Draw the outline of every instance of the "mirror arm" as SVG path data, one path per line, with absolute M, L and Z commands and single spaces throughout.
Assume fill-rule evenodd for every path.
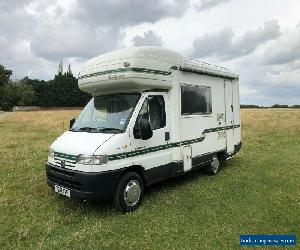
M 73 118 L 69 121 L 69 129 L 71 129 L 76 120 L 77 119 Z

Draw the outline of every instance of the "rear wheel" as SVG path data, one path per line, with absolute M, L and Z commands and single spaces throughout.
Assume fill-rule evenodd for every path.
M 205 168 L 206 173 L 210 175 L 216 175 L 218 172 L 223 163 L 223 160 L 218 156 L 220 155 L 215 154 L 212 158 L 211 163 L 210 161 L 210 165 L 209 163 Z
M 143 180 L 139 174 L 135 172 L 128 172 L 122 176 L 117 185 L 114 197 L 114 204 L 115 208 L 122 212 L 128 213 L 133 211 L 137 209 L 141 202 L 142 196 L 143 198 L 144 189 L 144 185 Z

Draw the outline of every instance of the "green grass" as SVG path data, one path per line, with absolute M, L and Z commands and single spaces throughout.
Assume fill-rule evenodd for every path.
M 125 215 L 115 211 L 111 205 L 73 201 L 55 194 L 51 189 L 47 187 L 44 167 L 50 143 L 61 133 L 67 122 L 77 112 L 49 111 L 14 113 L 0 121 L 0 249 L 32 248 L 69 249 L 223 249 L 239 249 L 239 234 L 297 234 L 298 240 L 300 232 L 300 110 L 242 110 L 243 134 L 243 149 L 234 159 L 230 160 L 217 176 L 206 176 L 200 171 L 190 173 L 185 176 L 163 182 L 148 188 L 141 206 L 135 213 Z

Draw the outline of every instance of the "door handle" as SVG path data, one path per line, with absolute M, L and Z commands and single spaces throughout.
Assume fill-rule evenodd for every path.
M 169 132 L 165 132 L 165 141 L 169 141 L 170 139 L 170 133 Z

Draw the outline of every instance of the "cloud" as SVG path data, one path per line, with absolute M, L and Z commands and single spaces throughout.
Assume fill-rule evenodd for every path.
M 259 102 L 265 105 L 271 105 L 275 103 L 286 104 L 292 105 L 293 104 L 300 104 L 300 45 L 299 47 L 300 39 L 300 28 L 298 25 L 297 27 L 288 29 L 281 33 L 281 35 L 278 39 L 273 41 L 263 48 L 262 53 L 258 53 L 250 56 L 240 63 L 240 67 L 241 79 L 243 79 L 242 84 L 256 90 L 262 98 L 257 98 L 255 94 L 249 99 L 250 97 L 244 98 L 247 99 L 252 100 L 252 103 Z
M 25 6 L 32 1 L 30 0 L 21 0 L 23 1 L 15 0 L 12 0 L 8 1 L 1 1 L 0 4 L 0 9 L 3 11 L 7 12 L 16 10 Z
M 277 41 L 270 46 L 270 47 L 265 50 L 263 62 L 269 65 L 275 65 L 286 64 L 295 62 L 300 59 L 300 24 L 298 24 L 297 27 L 284 35 Z
M 238 66 L 238 71 L 240 75 L 240 81 L 241 103 L 246 104 L 272 105 L 276 103 L 292 105 L 295 104 L 300 104 L 300 78 L 298 77 L 300 74 L 300 65 L 300 60 L 292 64 L 272 65 L 267 65 L 263 63 L 264 54 L 253 54 L 246 57 L 234 60 L 234 64 Z
M 196 38 L 193 42 L 193 48 L 192 55 L 195 57 L 201 57 L 214 56 L 219 57 L 225 59 L 230 59 L 239 57 L 247 55 L 255 51 L 258 46 L 268 41 L 278 38 L 280 35 L 280 28 L 277 20 L 272 20 L 264 23 L 264 27 L 252 31 L 248 31 L 241 36 L 235 38 L 235 34 L 231 28 L 226 28 L 222 30 L 217 33 L 206 34 L 201 38 Z
M 198 11 L 202 11 L 205 10 L 210 9 L 218 5 L 229 1 L 230 0 L 200 0 L 202 1 L 197 1 L 194 6 Z
M 206 34 L 201 38 L 196 38 L 193 42 L 193 49 L 192 56 L 195 57 L 207 56 L 216 55 L 223 57 L 228 54 L 228 50 L 232 48 L 233 45 L 232 42 L 234 35 L 234 31 L 230 28 L 226 28 L 217 33 Z
M 59 59 L 63 57 L 67 60 L 78 61 L 103 53 L 122 47 L 123 47 L 124 29 L 129 26 L 138 25 L 145 23 L 154 23 L 165 18 L 183 16 L 189 5 L 189 0 L 150 0 L 146 1 L 132 0 L 123 0 L 101 1 L 92 0 L 84 2 L 77 0 L 68 0 L 64 1 L 56 0 L 51 1 L 43 0 L 26 0 L 22 1 L 14 0 L 0 2 L 0 23 L 6 25 L 1 25 L 0 36 L 1 52 L 0 57 L 1 63 L 14 69 L 15 77 L 23 77 L 26 72 L 32 72 L 33 77 L 49 78 L 54 70 L 53 66 L 53 62 L 58 63 Z M 48 73 L 42 69 L 45 65 L 49 68 Z M 148 33 L 146 39 L 151 37 L 151 33 Z M 157 42 L 153 36 L 153 42 Z M 39 66 L 39 63 L 44 64 Z
M 132 40 L 133 44 L 135 47 L 142 46 L 162 46 L 163 43 L 161 37 L 160 37 L 157 35 L 151 30 L 147 31 L 149 32 L 144 32 L 144 36 L 142 36 L 136 35 Z
M 150 0 L 146 1 L 134 0 L 91 0 L 87 1 L 75 0 L 11 0 L 9 1 L 0 1 L 0 45 L 0 63 L 14 71 L 13 78 L 20 78 L 30 74 L 32 78 L 49 79 L 56 73 L 59 61 L 62 56 L 66 65 L 71 62 L 73 71 L 76 75 L 82 63 L 88 58 L 117 49 L 124 46 L 158 45 L 180 51 L 193 57 L 201 57 L 206 61 L 225 66 L 239 72 L 240 76 L 241 96 L 241 103 L 272 105 L 276 102 L 289 104 L 300 103 L 300 23 L 295 26 L 300 20 L 296 10 L 300 5 L 297 1 L 288 0 L 284 2 L 267 1 L 263 3 L 257 0 L 246 3 L 236 0 Z M 283 14 L 282 9 L 288 11 L 289 15 Z M 262 10 L 268 8 L 268 12 Z
M 63 57 L 72 57 L 87 58 L 115 49 L 123 45 L 121 43 L 123 37 L 122 33 L 118 27 L 105 25 L 92 24 L 83 20 L 76 19 L 74 14 L 78 8 L 76 0 L 71 4 L 70 0 L 68 5 L 61 5 L 60 1 L 55 2 L 51 5 L 47 5 L 45 2 L 32 4 L 30 11 L 35 19 L 40 22 L 35 27 L 31 34 L 30 43 L 32 51 L 36 56 L 52 61 L 57 61 Z M 44 13 L 48 18 L 41 18 L 39 13 Z
M 290 85 L 279 85 L 271 86 L 262 84 L 258 87 L 254 87 L 251 85 L 241 85 L 240 89 L 241 99 L 241 104 L 256 104 L 266 106 L 271 106 L 274 104 L 282 104 L 291 105 L 300 104 L 300 98 L 298 93 L 300 93 L 300 86 Z M 246 91 L 242 90 L 246 87 Z
M 149 0 L 145 1 L 135 0 L 118 0 L 106 1 L 90 0 L 82 4 L 78 4 L 73 14 L 77 20 L 79 19 L 85 22 L 92 22 L 99 25 L 114 25 L 123 26 L 134 25 L 147 22 L 154 23 L 164 18 L 171 17 L 181 17 L 189 5 L 189 0 Z
M 122 41 L 124 37 L 123 28 L 132 25 L 140 24 L 146 22 L 155 22 L 164 18 L 181 16 L 185 11 L 188 5 L 189 1 L 172 0 L 165 0 L 161 1 L 157 0 L 142 1 L 136 0 L 125 0 L 101 1 L 91 0 L 84 3 L 74 0 L 73 4 L 66 7 L 55 4 L 50 10 L 49 6 L 44 8 L 48 14 L 48 19 L 43 20 L 42 24 L 37 26 L 33 32 L 31 40 L 31 46 L 33 53 L 37 56 L 51 60 L 57 60 L 62 57 L 76 57 L 87 58 L 119 48 L 123 46 Z M 159 44 L 159 38 L 150 32 L 145 35 L 144 43 Z M 37 4 L 31 9 L 41 10 L 41 6 Z M 140 38 L 137 37 L 136 43 L 143 43 Z M 34 13 L 39 11 L 33 11 Z
M 121 47 L 122 33 L 117 29 L 103 27 L 94 29 L 79 22 L 75 21 L 73 23 L 63 22 L 51 25 L 42 27 L 37 30 L 35 35 L 31 40 L 31 44 L 32 52 L 37 56 L 53 61 L 57 61 L 62 57 L 74 57 L 87 58 Z M 64 27 L 60 27 L 63 23 Z

